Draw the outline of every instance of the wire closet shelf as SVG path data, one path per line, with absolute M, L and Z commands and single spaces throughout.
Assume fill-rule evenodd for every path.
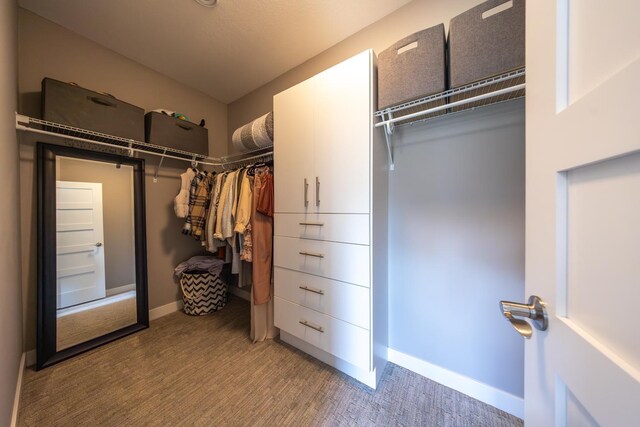
M 393 149 L 391 137 L 395 129 L 429 121 L 437 118 L 518 99 L 525 96 L 525 68 L 521 68 L 464 86 L 428 96 L 402 104 L 377 111 L 375 115 L 378 121 L 374 127 L 383 127 L 385 134 L 391 170 L 393 170 Z
M 16 113 L 16 129 L 23 131 L 76 141 L 88 144 L 94 144 L 105 147 L 111 147 L 119 154 L 132 156 L 137 152 L 161 157 L 159 168 L 164 158 L 168 158 L 190 162 L 194 165 L 202 164 L 225 169 L 237 167 L 256 161 L 263 161 L 272 160 L 273 151 L 271 146 L 243 153 L 220 157 L 213 157 L 178 149 L 125 138 L 34 118 Z

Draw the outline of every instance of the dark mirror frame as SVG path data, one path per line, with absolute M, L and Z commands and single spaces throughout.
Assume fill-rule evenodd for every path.
M 38 245 L 37 316 L 37 352 L 36 369 L 38 370 L 138 331 L 148 328 L 149 324 L 147 279 L 145 196 L 145 183 L 144 160 L 135 158 L 59 145 L 55 145 L 37 142 Z M 137 323 L 65 349 L 57 351 L 57 338 L 56 243 L 56 156 L 59 156 L 133 166 L 136 294 Z

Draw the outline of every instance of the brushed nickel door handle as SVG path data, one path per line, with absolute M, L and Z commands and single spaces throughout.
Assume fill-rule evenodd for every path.
M 304 226 L 316 226 L 320 227 L 324 226 L 324 224 L 319 222 L 300 222 L 299 225 Z
M 528 304 L 517 303 L 509 301 L 500 301 L 500 306 L 502 314 L 523 337 L 527 339 L 531 338 L 532 334 L 532 330 L 531 326 L 524 318 L 531 319 L 535 328 L 542 331 L 548 329 L 548 317 L 546 309 L 546 304 L 537 296 L 533 295 L 529 297 Z
M 304 178 L 304 206 L 307 207 L 308 207 L 308 186 L 309 186 L 308 182 L 306 178 Z
M 321 295 L 324 295 L 324 291 L 319 289 L 311 288 L 305 285 L 302 285 L 298 287 L 300 289 L 314 293 Z
M 321 326 L 318 326 L 311 324 L 305 320 L 300 320 L 299 323 L 307 327 L 315 330 L 322 333 L 326 332 L 324 330 Z
M 320 198 L 319 194 L 320 190 L 320 182 L 318 177 L 316 177 L 316 206 L 319 207 L 320 203 Z
M 96 242 L 98 243 L 95 243 L 96 248 L 97 247 L 101 247 L 103 244 L 100 242 Z

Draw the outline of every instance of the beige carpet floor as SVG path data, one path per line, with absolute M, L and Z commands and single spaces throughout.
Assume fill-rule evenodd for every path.
M 75 313 L 57 317 L 57 349 L 58 351 L 103 335 L 136 323 L 137 319 L 136 298 L 134 297 L 120 300 L 104 305 Z
M 249 307 L 248 302 L 233 297 L 222 311 L 203 317 L 193 317 L 175 313 L 154 321 L 149 329 L 38 372 L 28 369 L 25 373 L 18 426 L 228 426 L 334 425 L 427 426 L 522 426 L 522 420 L 392 364 L 388 364 L 379 389 L 374 391 L 330 367 L 279 341 L 252 344 L 248 337 Z

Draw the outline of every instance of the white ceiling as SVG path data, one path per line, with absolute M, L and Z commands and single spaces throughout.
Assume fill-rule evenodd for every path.
M 409 2 L 411 0 L 219 0 L 215 8 L 202 7 L 192 0 L 19 0 L 21 6 L 163 74 L 203 92 L 224 103 L 232 102 L 330 47 Z

